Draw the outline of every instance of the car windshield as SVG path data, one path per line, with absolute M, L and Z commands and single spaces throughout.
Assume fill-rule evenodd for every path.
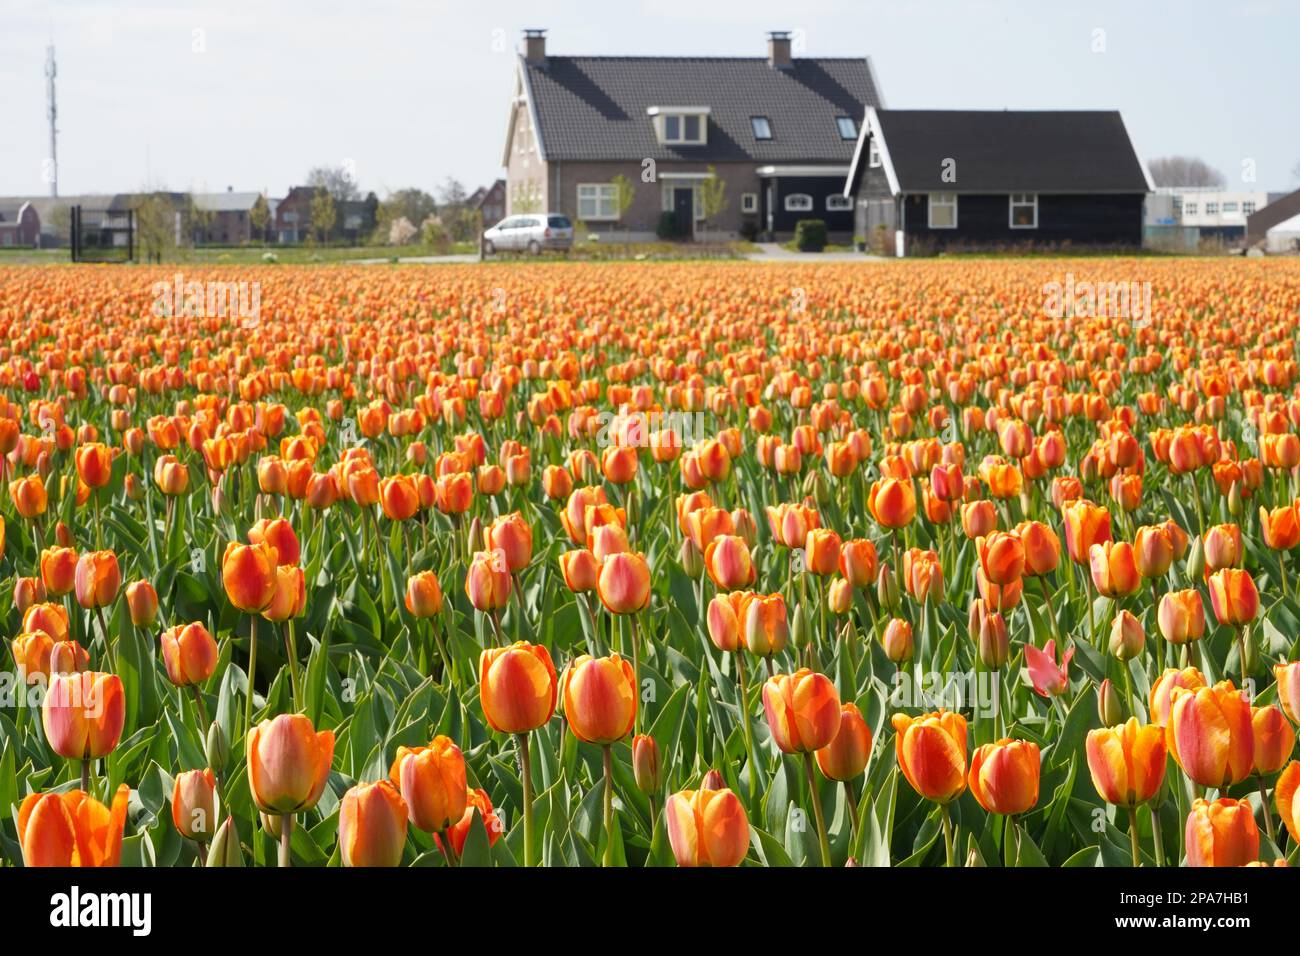
M 552 215 L 548 217 L 549 225 L 552 228 L 571 228 L 571 221 L 565 216 L 559 215 Z

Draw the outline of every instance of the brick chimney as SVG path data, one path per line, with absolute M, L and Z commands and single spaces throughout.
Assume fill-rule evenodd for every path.
M 768 35 L 767 45 L 769 66 L 775 69 L 789 70 L 793 68 L 793 63 L 791 55 L 791 36 L 789 31 L 771 31 Z
M 528 28 L 524 30 L 524 54 L 526 62 L 540 65 L 546 62 L 546 29 Z

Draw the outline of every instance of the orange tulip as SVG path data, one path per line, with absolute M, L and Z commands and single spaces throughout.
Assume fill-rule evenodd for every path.
M 148 581 L 134 581 L 125 588 L 125 595 L 130 617 L 133 625 L 137 627 L 148 627 L 154 624 L 157 617 L 159 606 L 159 602 L 156 590 Z
M 215 806 L 216 784 L 215 775 L 211 769 L 199 770 L 195 769 L 176 774 L 172 795 L 172 820 L 179 834 L 187 839 L 203 842 L 211 841 L 216 829 Z
M 9 486 L 10 496 L 16 510 L 21 517 L 29 520 L 45 513 L 48 500 L 45 486 L 37 476 L 31 475 L 11 482 Z
M 115 867 L 119 865 L 130 791 L 126 784 L 121 784 L 116 791 L 110 809 L 79 789 L 61 793 L 31 793 L 22 801 L 17 818 L 17 833 L 26 867 Z
M 434 833 L 444 830 L 462 817 L 467 803 L 466 770 L 462 752 L 447 736 L 438 735 L 427 747 L 400 748 L 391 772 L 398 780 L 402 799 L 406 804 L 411 824 L 425 832 Z
M 332 730 L 316 731 L 309 718 L 300 714 L 282 714 L 255 725 L 249 736 L 246 750 L 250 792 L 259 810 L 269 814 L 292 814 L 314 807 L 325 789 L 333 758 L 335 738 Z
M 1249 623 L 1255 619 L 1259 606 L 1259 595 L 1249 571 L 1235 568 L 1224 568 L 1209 575 L 1207 581 L 1214 613 L 1221 624 L 1235 627 Z
M 229 601 L 239 610 L 250 613 L 259 613 L 270 604 L 276 593 L 277 583 L 276 569 L 279 563 L 277 550 L 266 543 L 246 545 L 231 541 L 226 547 L 222 562 L 222 574 L 223 582 Z
M 217 643 L 202 623 L 195 622 L 187 625 L 176 625 L 164 631 L 161 637 L 161 651 L 168 678 L 177 688 L 205 682 L 215 671 L 218 661 Z
M 632 729 L 638 705 L 636 680 L 631 664 L 616 654 L 603 658 L 595 658 L 585 654 L 575 659 L 564 672 L 561 687 L 565 717 L 575 736 L 585 742 L 606 745 L 622 740 Z
M 839 695 L 830 679 L 807 668 L 802 668 L 791 674 L 777 674 L 768 679 L 762 688 L 762 698 L 767 722 L 775 743 L 784 753 L 814 753 L 831 744 L 838 732 L 842 717 Z
M 60 597 L 71 592 L 74 588 L 78 557 L 74 548 L 56 547 L 44 549 L 41 553 L 39 562 L 41 578 L 48 596 Z
M 666 802 L 664 812 L 668 839 L 678 865 L 682 867 L 737 867 L 747 855 L 750 842 L 747 814 L 739 798 L 729 789 L 682 790 L 671 795 Z
M 743 539 L 734 535 L 720 535 L 711 542 L 704 553 L 705 568 L 715 585 L 726 590 L 748 587 L 756 581 L 756 572 L 748 547 Z
M 1157 619 L 1162 634 L 1171 644 L 1178 645 L 1199 640 L 1203 637 L 1205 629 L 1205 618 L 1200 591 L 1193 589 L 1179 591 L 1166 593 L 1162 598 L 1158 607 Z
M 1240 528 L 1235 524 L 1214 525 L 1205 531 L 1202 544 L 1207 569 L 1210 573 L 1226 568 L 1236 567 L 1241 563 L 1244 552 Z
M 1274 670 L 1278 691 L 1279 702 L 1288 718 L 1294 723 L 1300 724 L 1300 661 L 1275 665 Z
M 50 603 L 32 604 L 24 614 L 22 630 L 26 632 L 40 631 L 46 633 L 56 642 L 68 640 L 69 626 L 67 612 L 62 605 Z
M 651 587 L 650 570 L 643 556 L 636 553 L 625 552 L 609 555 L 602 564 L 597 584 L 598 595 L 606 608 L 616 614 L 634 613 L 645 608 L 649 602 Z
M 516 511 L 510 514 L 497 517 L 484 531 L 484 544 L 486 551 L 499 550 L 504 554 L 508 568 L 511 573 L 518 573 L 528 566 L 531 559 L 533 544 L 533 537 L 531 528 L 520 512 Z
M 443 605 L 443 594 L 436 574 L 432 571 L 422 571 L 409 577 L 405 594 L 405 604 L 408 611 L 417 618 L 431 618 L 441 613 Z
M 248 532 L 249 543 L 255 545 L 265 543 L 276 551 L 276 564 L 282 566 L 286 565 L 295 566 L 301 562 L 301 546 L 289 520 L 282 517 L 271 519 L 263 519 L 256 522 Z
M 967 761 L 967 726 L 965 718 L 959 714 L 942 710 L 915 718 L 901 713 L 893 716 L 891 722 L 896 734 L 896 759 L 905 777 L 916 792 L 924 798 L 944 804 L 958 797 L 966 789 Z
M 305 576 L 301 567 L 282 565 L 276 569 L 276 590 L 271 602 L 261 613 L 266 620 L 274 622 L 282 622 L 302 615 L 305 609 L 306 598 L 305 589 Z
M 407 834 L 408 809 L 398 789 L 387 779 L 376 783 L 355 785 L 346 792 L 339 806 L 338 841 L 342 864 L 346 867 L 394 867 L 400 864 Z
M 968 784 L 972 794 L 984 809 L 991 813 L 1011 815 L 1029 812 L 1038 802 L 1040 769 L 1039 748 L 1035 743 L 1019 740 L 1003 739 L 980 747 L 971 756 Z
M 871 586 L 876 578 L 879 565 L 877 551 L 873 542 L 867 539 L 853 539 L 842 543 L 839 564 L 841 574 L 855 588 L 866 588 Z
M 84 608 L 97 608 L 109 605 L 116 597 L 121 585 L 121 574 L 116 555 L 110 550 L 83 553 L 78 561 L 75 572 L 75 590 L 78 603 Z
M 1168 750 L 1190 779 L 1203 786 L 1222 788 L 1245 779 L 1252 772 L 1254 739 L 1249 702 L 1244 692 L 1236 690 L 1229 681 L 1221 681 L 1213 687 L 1193 689 L 1176 688 L 1172 693 L 1166 736 Z
M 557 695 L 557 676 L 550 654 L 546 647 L 520 641 L 508 647 L 485 649 L 480 656 L 479 667 L 481 708 L 490 726 L 497 732 L 512 734 L 526 733 L 546 724 L 554 713 Z
M 75 465 L 80 480 L 93 490 L 105 486 L 111 478 L 112 466 L 112 454 L 109 448 L 101 443 L 90 443 L 79 446 L 75 454 Z
M 1274 791 L 1275 806 L 1291 837 L 1292 843 L 1300 845 L 1300 799 L 1296 798 L 1300 790 L 1300 761 L 1293 760 L 1286 767 L 1278 778 Z
M 491 801 L 484 789 L 467 789 L 467 800 L 465 810 L 460 820 L 448 827 L 445 833 L 458 857 L 463 854 L 465 843 L 472 827 L 475 816 L 481 817 L 487 836 L 489 848 L 495 844 L 504 831 L 502 822 L 494 811 Z M 434 835 L 434 841 L 441 849 L 442 843 L 442 836 Z
M 835 573 L 838 569 L 841 553 L 841 540 L 838 534 L 829 529 L 817 528 L 809 531 L 805 543 L 805 567 L 807 571 L 822 576 L 828 576 Z
M 420 508 L 420 497 L 413 476 L 400 474 L 382 479 L 379 483 L 379 500 L 383 513 L 389 520 L 404 521 L 414 516 Z
M 1111 541 L 1110 515 L 1107 510 L 1085 499 L 1077 499 L 1066 503 L 1061 507 L 1065 530 L 1067 550 L 1072 560 L 1079 564 L 1089 563 L 1091 550 L 1094 545 Z
M 743 624 L 745 645 L 752 654 L 759 657 L 770 658 L 784 650 L 788 642 L 789 630 L 787 611 L 783 595 L 778 592 L 769 595 L 755 594 L 746 604 Z
M 912 521 L 916 514 L 917 504 L 911 481 L 902 481 L 895 478 L 885 478 L 874 482 L 871 486 L 868 497 L 868 507 L 875 521 L 883 527 L 893 529 L 905 527 Z
M 122 731 L 125 714 L 125 700 L 122 682 L 117 675 L 88 671 L 68 674 L 52 673 L 43 706 L 42 721 L 47 740 L 52 750 L 67 759 L 95 759 L 106 756 L 116 748 Z
M 1223 797 L 1212 802 L 1199 798 L 1194 800 L 1186 823 L 1185 840 L 1188 867 L 1236 867 L 1257 861 L 1259 854 L 1259 835 L 1250 801 Z
M 1127 596 L 1136 592 L 1141 582 L 1132 546 L 1125 542 L 1106 542 L 1092 545 L 1089 560 L 1092 580 L 1099 594 L 1112 599 Z
M 1015 528 L 1015 534 L 1020 538 L 1024 551 L 1024 574 L 1031 576 L 1041 576 L 1052 572 L 1058 567 L 1060 555 L 1060 542 L 1054 531 L 1044 523 L 1036 521 L 1024 521 Z
M 1261 532 L 1266 546 L 1273 550 L 1286 551 L 1295 548 L 1300 542 L 1300 519 L 1297 515 L 1296 506 L 1294 504 L 1269 511 L 1261 505 L 1259 512 Z
M 816 760 L 824 776 L 831 780 L 840 781 L 853 780 L 865 771 L 872 749 L 872 735 L 869 727 L 855 704 L 851 702 L 844 702 L 841 707 L 840 724 L 835 736 L 826 746 L 816 750 Z
M 465 582 L 465 591 L 472 605 L 479 611 L 489 612 L 505 607 L 508 602 L 512 587 L 512 581 L 504 552 L 497 550 L 475 552 L 467 572 Z
M 1152 722 L 1162 727 L 1167 726 L 1174 689 L 1181 688 L 1196 690 L 1207 686 L 1204 676 L 1199 670 L 1193 667 L 1181 669 L 1167 668 L 1153 685 L 1150 692 L 1150 713 Z
M 597 588 L 602 565 L 588 549 L 577 549 L 565 552 L 558 556 L 567 589 L 575 593 L 584 593 Z
M 964 502 L 961 507 L 961 519 L 963 531 L 968 539 L 975 540 L 992 532 L 997 526 L 997 513 L 993 502 L 988 500 Z
M 1136 718 L 1132 717 L 1125 724 L 1115 727 L 1095 729 L 1089 732 L 1086 740 L 1085 751 L 1094 787 L 1103 800 L 1116 806 L 1135 807 L 1150 800 L 1158 791 L 1165 777 L 1167 755 L 1165 735 L 1160 727 L 1153 725 L 1140 726 Z
M 1013 533 L 996 531 L 976 539 L 976 550 L 981 569 L 989 582 L 998 586 L 1009 585 L 1019 580 L 1025 569 L 1026 556 L 1024 546 L 1019 536 Z
M 1273 705 L 1265 707 L 1252 707 L 1253 759 L 1253 771 L 1259 775 L 1270 775 L 1279 771 L 1288 761 L 1295 747 L 1295 734 L 1280 707 Z
M 743 623 L 746 617 L 749 603 L 754 600 L 755 594 L 750 591 L 733 591 L 720 594 L 711 600 L 706 610 L 706 624 L 710 639 L 717 648 L 724 652 L 734 652 L 740 647 Z
M 17 675 L 19 682 L 27 684 L 45 683 L 50 675 L 52 651 L 55 641 L 42 630 L 18 634 L 11 642 L 11 648 L 17 668 Z

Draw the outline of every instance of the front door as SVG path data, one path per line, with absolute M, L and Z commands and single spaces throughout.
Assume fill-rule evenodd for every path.
M 675 216 L 675 223 L 678 237 L 690 238 L 693 234 L 694 196 L 693 188 L 676 187 L 673 194 L 673 209 Z

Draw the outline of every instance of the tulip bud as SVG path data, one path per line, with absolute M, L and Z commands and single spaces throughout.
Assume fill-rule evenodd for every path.
M 894 611 L 899 607 L 900 596 L 897 578 L 888 565 L 881 565 L 878 573 L 877 584 L 877 596 L 879 604 L 884 608 Z
M 156 591 L 148 581 L 136 581 L 127 586 L 125 594 L 131 619 L 134 626 L 139 627 L 147 627 L 152 625 L 157 618 L 159 603 Z
M 1239 482 L 1233 482 L 1227 498 L 1227 504 L 1229 513 L 1235 517 L 1240 516 L 1243 510 L 1243 502 Z
M 1123 713 L 1118 694 L 1110 679 L 1105 679 L 1099 687 L 1097 693 L 1097 704 L 1099 718 L 1103 726 L 1109 727 L 1117 726 L 1123 722 Z
M 218 829 L 209 849 L 206 863 L 207 867 L 243 867 L 243 860 L 237 831 L 232 817 L 228 817 Z
M 679 554 L 679 560 L 682 568 L 688 577 L 698 580 L 704 570 L 703 553 L 688 536 L 683 539 Z
M 796 648 L 805 648 L 812 637 L 811 622 L 808 613 L 802 601 L 794 607 L 791 631 L 791 638 Z
M 811 470 L 804 479 L 803 486 L 803 493 L 808 497 L 812 497 L 819 506 L 825 506 L 830 503 L 831 498 L 830 489 L 824 474 L 821 470 Z
M 710 769 L 704 776 L 700 786 L 701 790 L 718 790 L 725 789 L 727 786 L 720 772 L 715 769 Z
M 1009 658 L 1010 648 L 1008 628 L 1004 617 L 1000 613 L 994 612 L 984 616 L 980 624 L 978 638 L 979 655 L 982 664 L 992 670 L 997 670 L 1004 666 Z
M 1259 666 L 1259 649 L 1255 640 L 1253 628 L 1243 629 L 1241 646 L 1244 651 L 1244 658 L 1242 662 L 1242 673 L 1248 675 L 1256 672 Z
M 882 636 L 881 641 L 886 657 L 897 665 L 912 658 L 914 649 L 913 633 L 910 623 L 900 618 L 894 618 L 889 621 Z
M 213 721 L 208 730 L 205 743 L 205 752 L 208 764 L 212 768 L 219 770 L 225 767 L 229 759 L 230 752 L 229 745 L 225 732 L 217 721 Z
M 632 751 L 634 778 L 638 788 L 647 795 L 654 795 L 662 785 L 662 772 L 659 749 L 653 738 L 643 733 L 634 737 L 632 743 Z
M 1199 535 L 1192 543 L 1188 552 L 1186 563 L 1186 573 L 1189 583 L 1195 586 L 1203 580 L 1205 565 L 1204 551 L 1201 539 Z
M 1109 644 L 1110 653 L 1121 661 L 1132 660 L 1142 653 L 1145 642 L 1144 630 L 1140 621 L 1128 610 L 1121 610 L 1116 614 L 1112 625 Z

